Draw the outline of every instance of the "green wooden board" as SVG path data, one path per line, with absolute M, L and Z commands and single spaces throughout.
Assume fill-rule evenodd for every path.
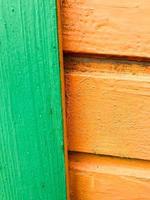
M 61 99 L 61 92 L 60 69 L 58 40 L 57 23 L 57 6 L 55 0 L 0 0 L 0 200 L 66 200 L 65 162 L 64 155 L 63 130 L 63 125 Z

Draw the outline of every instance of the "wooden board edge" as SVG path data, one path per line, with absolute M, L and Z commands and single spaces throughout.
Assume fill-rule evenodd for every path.
M 58 30 L 58 36 L 59 52 L 60 70 L 61 89 L 62 103 L 62 112 L 63 122 L 64 144 L 64 154 L 65 158 L 66 174 L 66 186 L 67 200 L 70 200 L 69 181 L 69 173 L 68 152 L 67 132 L 66 121 L 66 113 L 65 96 L 65 89 L 64 68 L 63 53 L 62 40 L 63 42 L 62 34 L 62 30 L 61 13 L 61 8 L 62 0 L 56 0 L 57 6 L 57 12 Z

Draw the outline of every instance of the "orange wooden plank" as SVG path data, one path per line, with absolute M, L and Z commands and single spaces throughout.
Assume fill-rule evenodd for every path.
M 128 71 L 118 71 L 118 65 L 114 63 L 110 64 L 98 62 L 95 65 L 94 61 L 85 60 L 85 62 L 72 63 L 73 68 L 66 71 L 66 91 L 67 113 L 68 130 L 69 150 L 74 151 L 86 152 L 99 154 L 112 155 L 124 157 L 144 159 L 150 159 L 150 103 L 150 79 L 149 75 L 140 65 L 139 69 L 134 63 L 127 66 L 121 66 Z M 134 75 L 132 72 L 132 67 L 137 69 Z M 84 70 L 79 72 L 80 67 Z M 142 72 L 138 71 L 141 67 Z M 105 70 L 104 64 L 107 66 Z M 110 67 L 110 72 L 107 71 Z M 131 71 L 129 74 L 129 67 Z M 78 69 L 76 72 L 75 68 Z
M 63 12 L 63 26 L 64 50 L 71 52 L 87 53 L 98 54 L 108 54 L 122 56 L 133 56 L 146 57 L 150 58 L 150 0 L 136 0 L 132 1 L 128 0 L 117 0 L 113 1 L 97 0 L 64 0 L 62 14 Z
M 73 71 L 90 72 L 99 72 L 118 73 L 129 74 L 150 75 L 150 62 L 142 62 L 123 60 L 107 58 L 102 58 L 82 57 L 78 55 L 71 56 L 69 55 L 65 55 L 64 59 L 66 71 L 69 70 Z
M 73 200 L 101 200 L 99 199 L 106 200 L 135 200 L 139 199 L 140 200 L 150 200 L 149 194 L 150 186 L 150 162 L 146 161 L 137 161 L 120 159 L 108 157 L 102 157 L 93 155 L 77 154 L 72 154 L 70 157 L 70 164 L 71 198 Z

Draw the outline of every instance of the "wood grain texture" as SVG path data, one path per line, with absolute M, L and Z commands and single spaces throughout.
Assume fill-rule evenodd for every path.
M 64 155 L 63 128 L 61 94 L 60 71 L 59 49 L 58 42 L 56 0 L 50 0 L 43 1 L 31 0 L 23 1 L 21 0 L 0 0 L 0 200 L 66 200 L 66 194 L 65 166 Z
M 135 200 L 139 199 L 140 200 L 149 200 L 150 180 L 150 163 L 147 161 L 139 161 L 120 159 L 109 157 L 104 157 L 92 155 L 80 154 L 72 154 L 70 157 L 70 170 L 71 192 L 71 199 L 74 200 L 94 200 L 92 199 L 99 200 L 101 199 L 106 200 Z
M 123 0 L 112 1 L 104 0 L 92 0 L 94 1 L 86 0 L 63 0 L 63 6 L 62 10 L 63 16 L 63 34 L 64 42 L 63 46 L 65 51 L 82 53 L 103 54 L 107 54 L 121 56 L 126 56 L 145 57 L 150 58 L 150 26 L 149 28 L 150 20 L 150 0 L 133 0 L 135 1 Z
M 104 72 L 121 74 L 141 75 L 145 75 L 149 76 L 150 74 L 150 62 L 132 61 L 119 59 L 107 58 L 99 58 L 89 57 L 77 54 L 69 55 L 65 55 L 64 60 L 65 64 L 65 68 L 66 72 L 68 71 L 90 72 L 88 73 L 95 72 Z
M 60 69 L 61 88 L 62 106 L 63 121 L 64 141 L 64 149 L 65 159 L 66 177 L 66 192 L 67 200 L 70 200 L 69 184 L 69 180 L 68 159 L 68 147 L 67 134 L 66 117 L 66 112 L 65 95 L 65 88 L 64 65 L 64 60 L 62 44 L 63 43 L 62 32 L 62 26 L 61 9 L 61 1 L 59 0 L 57 0 L 57 8 L 58 22 L 58 26 L 59 48 L 59 55 Z
M 74 151 L 85 152 L 97 154 L 113 155 L 117 156 L 142 159 L 150 159 L 150 105 L 149 107 L 150 99 L 150 84 L 149 67 L 139 67 L 133 62 L 126 64 L 102 61 L 94 59 L 90 61 L 90 59 L 75 59 L 75 61 L 67 60 L 65 65 L 67 66 L 66 75 L 66 92 L 67 114 L 69 148 L 69 150 Z M 132 68 L 137 70 L 132 74 Z

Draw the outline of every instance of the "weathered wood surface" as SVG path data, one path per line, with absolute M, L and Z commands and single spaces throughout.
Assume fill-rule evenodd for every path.
M 149 161 L 135 160 L 132 158 L 150 160 L 150 77 L 150 63 L 134 62 L 129 62 L 126 60 L 142 60 L 146 61 L 150 60 L 150 0 L 136 0 L 132 1 L 124 0 L 107 1 L 103 0 L 62 0 L 62 7 L 63 31 L 63 48 L 65 53 L 66 81 L 67 128 L 68 132 L 68 142 L 70 151 L 81 152 L 85 153 L 73 153 L 70 157 L 70 164 L 71 200 L 97 200 L 101 199 L 106 200 L 138 200 L 149 200 L 150 180 L 150 165 Z M 111 59 L 109 58 L 121 58 L 123 61 Z M 111 157 L 108 155 L 122 157 L 122 159 Z M 107 155 L 109 157 L 103 157 L 99 154 Z M 73 57 L 68 56 L 67 53 L 72 54 Z M 80 58 L 81 54 L 85 58 Z M 125 157 L 132 159 L 126 160 Z M 101 59 L 93 59 L 97 57 Z
M 80 154 L 72 154 L 70 157 L 70 171 L 71 189 L 71 200 L 101 200 L 99 199 L 108 200 L 138 200 L 136 199 L 143 200 L 149 200 L 150 182 L 150 162 L 146 161 L 139 161 L 120 159 L 115 158 L 111 157 L 104 157 L 92 155 Z
M 107 54 L 119 56 L 141 57 L 145 57 L 150 58 L 150 0 L 136 0 L 132 1 L 126 0 L 109 1 L 105 0 L 93 0 L 95 1 L 87 0 L 63 0 L 62 8 L 63 22 L 63 36 L 64 42 L 63 46 L 65 51 L 70 52 L 84 53 L 99 54 Z
M 150 67 L 143 64 L 143 66 L 133 62 L 124 62 L 115 61 L 113 62 L 105 60 L 80 58 L 73 58 L 71 59 L 66 59 L 65 65 L 66 67 L 66 94 L 67 114 L 68 130 L 69 150 L 72 151 L 88 152 L 89 153 L 110 155 L 133 158 L 144 159 L 150 159 L 150 101 L 150 75 L 149 77 Z
M 47 1 L 40 1 L 28 0 L 24 1 L 18 0 L 0 0 L 0 200 L 7 200 L 66 200 L 66 189 L 63 132 L 63 125 L 61 101 L 60 67 L 57 24 L 57 9 L 55 0 Z

